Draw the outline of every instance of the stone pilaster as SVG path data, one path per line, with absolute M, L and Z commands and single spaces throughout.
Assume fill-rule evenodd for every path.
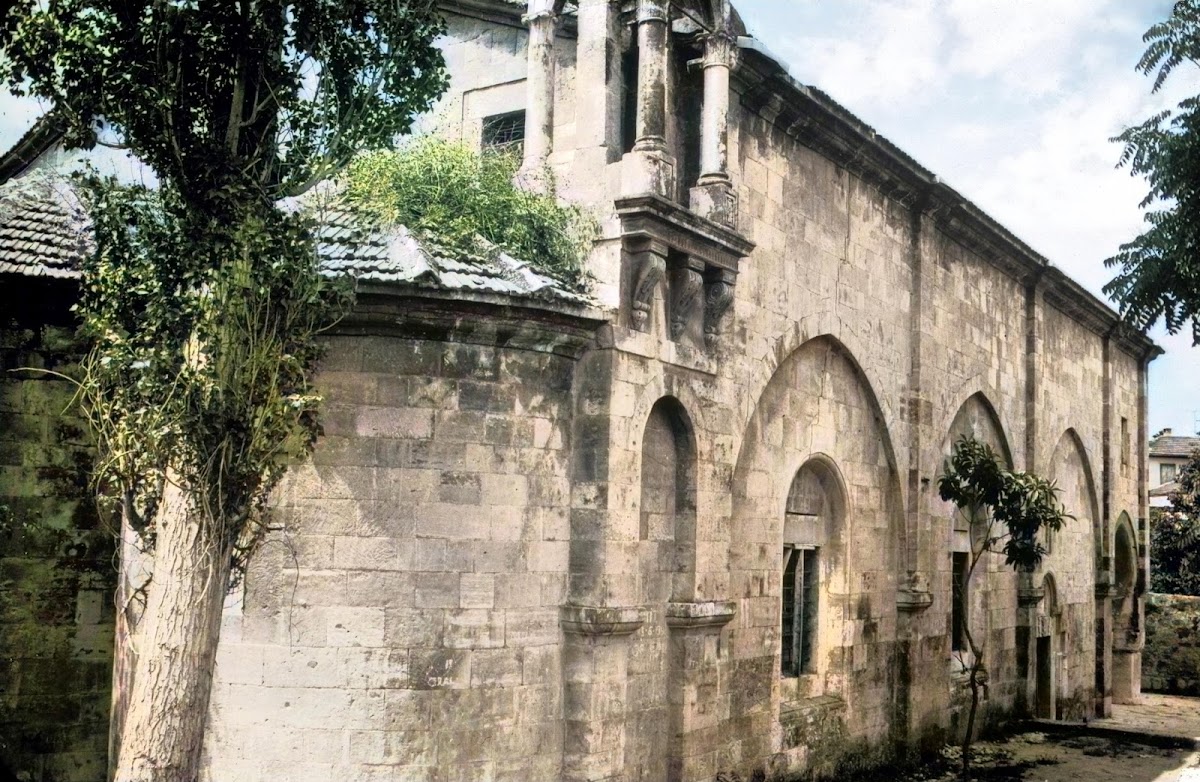
M 728 719 L 730 702 L 729 682 L 722 676 L 722 657 L 726 653 L 721 644 L 722 629 L 735 616 L 736 604 L 731 601 L 708 601 L 704 602 L 671 602 L 666 606 L 666 622 L 670 631 L 669 690 L 669 753 L 667 769 L 667 782 L 697 782 L 710 779 L 716 766 L 714 755 L 718 748 L 712 737 L 722 721 Z
M 561 778 L 566 782 L 614 782 L 624 779 L 625 725 L 629 644 L 629 636 L 643 624 L 644 614 L 636 607 L 605 607 L 566 605 L 561 608 L 560 623 L 564 633 L 563 661 L 564 665 L 564 752 Z

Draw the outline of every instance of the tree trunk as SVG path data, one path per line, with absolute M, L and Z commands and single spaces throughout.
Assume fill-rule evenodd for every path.
M 967 724 L 962 747 L 962 763 L 961 777 L 964 782 L 970 781 L 970 755 L 974 734 L 974 728 L 979 701 L 979 688 L 978 675 L 981 665 L 978 655 L 972 665 L 969 676 L 969 684 L 971 692 L 971 702 Z
M 120 740 L 115 782 L 197 782 L 224 599 L 228 590 L 231 567 L 229 549 L 217 532 L 218 525 L 193 508 L 185 491 L 169 481 L 155 519 L 157 532 L 152 579 L 148 587 L 146 609 L 133 637 L 136 651 Z

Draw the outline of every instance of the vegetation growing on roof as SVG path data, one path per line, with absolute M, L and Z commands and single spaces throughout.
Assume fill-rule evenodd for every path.
M 423 238 L 465 256 L 476 255 L 490 244 L 579 290 L 584 286 L 584 262 L 597 234 L 597 221 L 577 206 L 560 202 L 554 195 L 528 191 L 513 183 L 520 162 L 514 154 L 494 151 L 479 152 L 462 143 L 431 137 L 415 140 L 399 150 L 374 152 L 355 159 L 346 174 L 347 194 L 350 201 L 384 223 L 402 225 Z

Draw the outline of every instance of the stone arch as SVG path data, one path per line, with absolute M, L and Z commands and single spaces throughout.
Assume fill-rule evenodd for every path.
M 1066 686 L 1060 652 L 1067 646 L 1062 617 L 1063 608 L 1056 578 L 1053 573 L 1045 573 L 1042 580 L 1042 598 L 1040 602 L 1034 634 L 1035 666 L 1035 716 L 1045 719 L 1057 719 L 1059 715 L 1059 700 Z
M 1123 511 L 1118 518 L 1113 535 L 1113 585 L 1111 611 L 1113 625 L 1111 639 L 1113 670 L 1112 701 L 1119 704 L 1135 702 L 1140 691 L 1140 656 L 1141 608 L 1139 574 L 1139 554 L 1136 531 L 1129 514 Z
M 781 367 L 803 347 L 819 340 L 828 340 L 839 347 L 854 367 L 862 382 L 869 389 L 882 387 L 856 357 L 869 355 L 866 342 L 855 329 L 854 324 L 844 322 L 830 309 L 807 315 L 794 323 L 775 340 L 769 351 L 753 363 L 746 386 L 746 407 L 742 412 L 742 419 L 748 426 L 770 384 L 776 377 Z M 895 410 L 887 404 L 888 400 L 879 398 L 871 391 L 875 407 L 886 432 L 897 431 L 902 425 Z M 882 444 L 892 464 L 898 463 L 890 434 Z M 741 459 L 741 449 L 745 443 L 744 437 L 733 457 L 738 463 Z
M 976 391 L 961 404 L 945 429 L 946 433 L 942 449 L 942 454 L 949 455 L 955 441 L 961 436 L 970 435 L 992 446 L 1008 468 L 1012 469 L 1015 465 L 1007 434 L 999 413 L 989 397 L 982 391 Z
M 900 484 L 892 440 L 875 391 L 852 352 L 839 340 L 827 334 L 799 342 L 789 354 L 780 356 L 746 418 L 732 477 L 732 513 L 729 532 L 729 595 L 738 601 L 739 624 L 733 628 L 734 665 L 756 673 L 745 684 L 750 695 L 738 699 L 729 719 L 737 720 L 768 705 L 782 722 L 781 704 L 796 698 L 826 695 L 844 697 L 848 718 L 855 716 L 855 682 L 894 681 L 889 672 L 896 621 L 896 581 L 904 530 Z M 787 680 L 781 677 L 782 574 L 785 567 L 785 519 L 794 481 L 807 465 L 840 500 L 839 521 L 828 538 L 821 568 L 829 625 L 822 621 L 821 661 L 816 676 Z M 776 751 L 789 751 L 792 731 L 773 732 Z
M 690 577 L 695 565 L 697 454 L 693 425 L 683 405 L 675 397 L 663 396 L 655 402 L 646 418 L 641 445 L 641 466 L 639 504 L 639 540 L 654 545 L 655 550 L 647 560 L 670 581 L 661 586 L 665 594 L 644 596 L 655 602 L 676 599 L 690 591 Z M 645 574 L 648 583 L 653 582 L 652 574 Z
M 1057 483 L 1062 492 L 1060 496 L 1068 513 L 1079 519 L 1089 520 L 1095 542 L 1099 545 L 1102 530 L 1099 505 L 1091 462 L 1082 440 L 1074 428 L 1068 428 L 1059 438 L 1052 455 L 1050 475 Z

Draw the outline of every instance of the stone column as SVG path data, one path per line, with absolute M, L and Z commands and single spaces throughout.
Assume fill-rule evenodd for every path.
M 637 14 L 638 68 L 636 123 L 636 140 L 631 154 L 632 159 L 626 167 L 623 188 L 624 195 L 650 193 L 670 197 L 674 190 L 674 161 L 667 155 L 666 138 L 666 92 L 668 57 L 669 0 L 638 0 Z
M 555 69 L 554 48 L 558 15 L 553 0 L 534 0 L 529 5 L 529 13 L 523 17 L 529 28 L 527 52 L 528 60 L 526 83 L 526 106 L 523 173 L 535 177 L 546 163 L 552 148 Z
M 735 225 L 737 216 L 735 199 L 728 170 L 728 121 L 730 94 L 730 73 L 736 61 L 736 41 L 725 32 L 714 32 L 705 38 L 704 75 L 704 90 L 701 129 L 701 175 L 690 196 L 692 210 L 703 216 L 726 225 Z

